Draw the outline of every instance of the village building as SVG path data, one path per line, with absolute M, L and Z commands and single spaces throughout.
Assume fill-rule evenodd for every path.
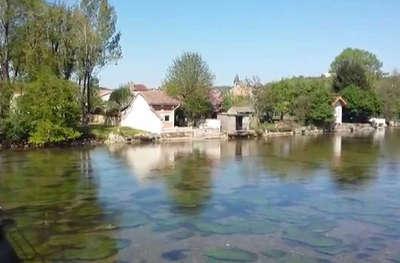
M 218 118 L 221 123 L 221 130 L 229 135 L 247 135 L 251 133 L 250 123 L 251 119 L 255 113 L 254 108 L 248 106 L 246 107 L 231 107 L 227 112 L 218 114 Z
M 102 87 L 100 88 L 98 93 L 101 100 L 105 102 L 109 100 L 110 97 L 113 90 L 108 88 Z
M 128 127 L 156 134 L 161 134 L 165 130 L 174 128 L 175 124 L 174 122 L 175 118 L 175 111 L 180 105 L 179 101 L 167 95 L 164 91 L 156 90 L 149 90 L 145 91 L 138 91 L 130 106 L 121 113 L 120 125 L 124 127 Z
M 141 92 L 147 91 L 151 90 L 148 88 L 143 84 L 130 84 L 129 88 L 132 94 L 135 95 L 136 95 Z
M 333 103 L 332 104 L 333 108 L 334 106 L 334 116 L 335 120 L 334 124 L 337 125 L 341 125 L 343 121 L 343 106 L 344 108 L 347 104 L 347 103 L 341 96 L 335 98 Z

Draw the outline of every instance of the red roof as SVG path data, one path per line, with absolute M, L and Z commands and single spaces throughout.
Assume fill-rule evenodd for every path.
M 132 93 L 133 92 L 139 92 L 148 91 L 149 89 L 143 84 L 134 84 L 134 85 L 130 87 Z

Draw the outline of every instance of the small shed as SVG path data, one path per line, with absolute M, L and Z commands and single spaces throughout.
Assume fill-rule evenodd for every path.
M 228 133 L 230 135 L 245 134 L 250 132 L 250 121 L 255 112 L 253 107 L 231 107 L 227 112 L 218 114 L 218 118 L 221 122 L 221 130 Z
M 338 125 L 342 124 L 343 112 L 343 106 L 344 108 L 347 104 L 347 102 L 340 96 L 336 97 L 335 97 L 334 101 L 332 104 L 332 105 L 334 108 L 334 110 L 335 124 Z

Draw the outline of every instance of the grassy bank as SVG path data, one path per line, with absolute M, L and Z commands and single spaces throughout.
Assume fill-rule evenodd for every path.
M 99 141 L 105 141 L 108 137 L 110 133 L 112 133 L 123 136 L 124 137 L 134 137 L 138 135 L 146 133 L 144 131 L 138 130 L 132 128 L 126 127 L 118 127 L 102 125 L 92 125 L 90 126 L 90 130 L 89 132 L 90 136 Z

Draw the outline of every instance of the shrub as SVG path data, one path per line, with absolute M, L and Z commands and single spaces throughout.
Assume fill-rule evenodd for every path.
M 9 140 L 14 141 L 19 141 L 24 140 L 36 145 L 41 145 L 49 143 L 57 143 L 78 138 L 80 134 L 77 130 L 81 116 L 78 87 L 68 81 L 59 79 L 52 75 L 47 73 L 41 73 L 35 80 L 27 85 L 23 92 L 23 95 L 15 99 L 14 106 L 6 122 L 6 135 Z
M 367 122 L 370 117 L 380 114 L 382 106 L 380 101 L 376 93 L 372 90 L 365 90 L 353 85 L 350 85 L 344 89 L 341 93 L 342 97 L 347 101 L 348 105 L 344 108 L 344 112 L 343 116 L 345 121 L 354 122 Z

